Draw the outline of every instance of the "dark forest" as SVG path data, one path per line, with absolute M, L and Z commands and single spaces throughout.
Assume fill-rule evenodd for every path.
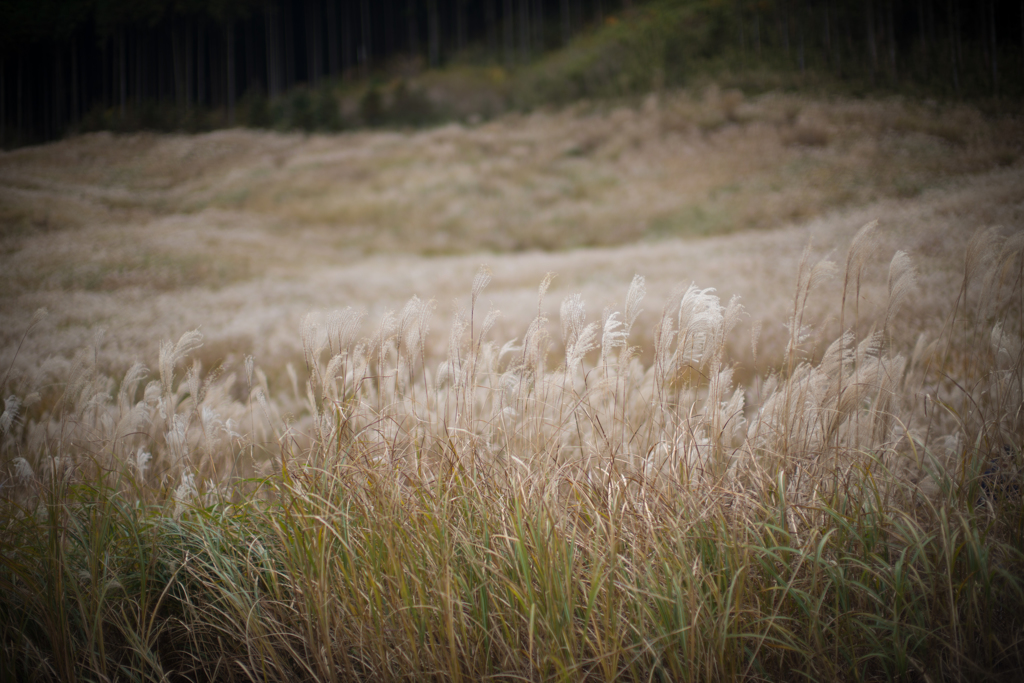
M 726 60 L 736 69 L 761 64 L 797 72 L 809 69 L 871 88 L 920 87 L 930 95 L 948 99 L 1020 96 L 1024 61 L 1024 0 L 666 0 L 649 2 L 602 0 L 221 0 L 4 0 L 0 5 L 0 141 L 6 147 L 56 138 L 84 127 L 188 129 L 191 110 L 206 110 L 205 126 L 260 125 L 258 118 L 239 119 L 239 101 L 272 101 L 298 88 L 394 76 L 398 64 L 408 69 L 440 68 L 457 62 L 499 66 L 511 73 L 538 62 L 582 33 L 593 33 L 645 12 L 664 25 L 666 45 L 650 68 L 679 71 L 682 51 L 672 46 L 695 42 L 688 29 L 701 25 L 699 58 Z M 692 58 L 685 69 L 700 68 Z

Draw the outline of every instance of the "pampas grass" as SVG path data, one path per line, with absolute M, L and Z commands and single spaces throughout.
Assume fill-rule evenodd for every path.
M 514 340 L 493 338 L 498 312 L 481 308 L 492 274 L 481 267 L 452 316 L 443 355 L 432 354 L 430 320 L 436 304 L 413 297 L 401 310 L 384 312 L 367 337 L 359 338 L 362 314 L 351 309 L 305 318 L 301 326 L 302 365 L 282 389 L 251 358 L 211 373 L 196 357 L 203 339 L 197 330 L 160 346 L 156 377 L 140 362 L 111 379 L 83 351 L 61 384 L 29 387 L 21 375 L 4 383 L 0 559 L 0 675 L 8 679 L 202 680 L 524 680 L 1001 679 L 1024 669 L 1024 601 L 1021 486 L 1024 259 L 1020 237 L 987 230 L 967 250 L 960 293 L 937 336 L 906 349 L 891 330 L 905 302 L 920 294 L 911 257 L 898 251 L 889 265 L 886 303 L 870 323 L 848 309 L 874 256 L 873 225 L 854 238 L 844 264 L 839 337 L 820 345 L 806 313 L 808 295 L 838 269 L 806 252 L 797 272 L 787 342 L 768 373 L 740 386 L 726 340 L 746 313 L 737 299 L 722 303 L 714 289 L 691 284 L 668 293 L 652 331 L 636 329 L 648 288 L 642 275 L 632 278 L 622 302 L 594 316 L 579 293 L 563 298 L 556 323 L 543 310 L 553 274 L 540 283 L 536 316 Z

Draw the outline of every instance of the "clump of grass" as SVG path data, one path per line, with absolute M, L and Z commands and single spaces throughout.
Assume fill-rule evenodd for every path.
M 668 298 L 654 331 L 649 365 L 631 343 L 647 291 L 643 277 L 633 278 L 621 308 L 591 316 L 579 294 L 563 300 L 555 327 L 543 307 L 552 276 L 539 284 L 537 315 L 518 338 L 501 343 L 490 337 L 499 313 L 479 305 L 491 274 L 481 268 L 452 322 L 443 358 L 428 355 L 432 303 L 414 299 L 383 316 L 370 337 L 358 338 L 362 315 L 352 309 L 306 318 L 302 325 L 303 364 L 284 391 L 272 386 L 251 358 L 212 374 L 190 359 L 203 341 L 198 331 L 162 345 L 154 377 L 139 363 L 116 381 L 99 372 L 87 351 L 80 354 L 64 384 L 36 388 L 4 375 L 2 528 L 0 534 L 0 660 L 5 678 L 347 680 L 524 678 L 531 680 L 622 679 L 968 679 L 1009 676 L 1022 670 L 1021 424 L 1024 239 L 983 232 L 966 253 L 962 289 L 940 333 L 904 350 L 889 329 L 916 285 L 913 264 L 901 251 L 890 262 L 886 311 L 867 335 L 855 302 L 874 241 L 869 224 L 850 247 L 843 278 L 840 336 L 819 354 L 805 320 L 806 299 L 836 266 L 805 257 L 796 276 L 788 345 L 769 375 L 737 388 L 724 339 L 744 313 L 737 299 L 723 304 L 711 289 L 681 287 Z

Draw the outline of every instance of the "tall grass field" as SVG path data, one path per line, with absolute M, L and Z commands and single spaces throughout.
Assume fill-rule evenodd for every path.
M 369 319 L 354 307 L 306 316 L 298 332 L 302 359 L 269 376 L 251 355 L 232 363 L 204 364 L 199 329 L 162 344 L 155 362 L 111 376 L 84 347 L 56 378 L 15 364 L 37 341 L 46 313 L 38 312 L 0 373 L 4 402 L 0 425 L 0 678 L 6 681 L 417 681 L 1016 680 L 1024 669 L 1024 459 L 1024 234 L 996 228 L 979 230 L 962 253 L 957 294 L 946 303 L 940 325 L 914 338 L 894 333 L 909 302 L 925 295 L 912 257 L 879 249 L 879 228 L 870 222 L 828 260 L 808 252 L 790 274 L 791 300 L 782 319 L 765 319 L 701 282 L 658 293 L 654 311 L 641 273 L 602 311 L 574 292 L 550 301 L 551 275 L 538 282 L 536 315 L 523 329 L 499 337 L 498 312 L 484 304 L 492 272 L 482 266 L 443 325 L 430 325 L 437 303 L 413 297 L 404 306 Z M 838 293 L 828 327 L 808 313 L 808 299 L 829 279 Z M 784 329 L 783 343 L 759 349 L 762 330 Z M 738 324 L 753 321 L 741 351 L 728 342 Z M 860 291 L 870 286 L 883 297 L 867 314 Z

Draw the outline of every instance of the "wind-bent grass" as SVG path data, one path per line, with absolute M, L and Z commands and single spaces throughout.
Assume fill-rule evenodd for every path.
M 360 317 L 349 309 L 302 324 L 306 387 L 276 394 L 250 358 L 241 373 L 206 373 L 194 362 L 180 378 L 177 369 L 202 341 L 197 332 L 162 347 L 157 380 L 138 364 L 118 383 L 100 375 L 84 352 L 62 387 L 24 387 L 5 377 L 3 527 L 0 531 L 0 668 L 5 679 L 196 680 L 519 680 L 1004 679 L 1024 669 L 1024 507 L 1021 502 L 1024 239 L 988 231 L 973 242 L 966 256 L 963 287 L 942 331 L 904 356 L 889 331 L 903 301 L 914 293 L 915 271 L 904 253 L 892 258 L 885 316 L 861 339 L 848 332 L 816 355 L 802 320 L 807 294 L 835 268 L 805 260 L 798 273 L 789 344 L 776 373 L 735 389 L 724 340 L 742 309 L 692 285 L 671 296 L 654 333 L 653 363 L 644 367 L 629 342 L 646 291 L 642 277 L 634 278 L 623 307 L 589 323 L 582 298 L 570 295 L 560 307 L 562 361 L 549 369 L 551 338 L 542 306 L 522 337 L 500 346 L 488 337 L 496 317 L 476 310 L 490 275 L 483 269 L 472 283 L 469 310 L 454 317 L 447 358 L 430 360 L 426 342 L 432 305 L 414 298 L 401 311 L 385 315 L 371 338 L 356 340 Z M 860 330 L 855 293 L 872 250 L 873 226 L 866 226 L 849 249 L 840 314 L 841 325 Z

